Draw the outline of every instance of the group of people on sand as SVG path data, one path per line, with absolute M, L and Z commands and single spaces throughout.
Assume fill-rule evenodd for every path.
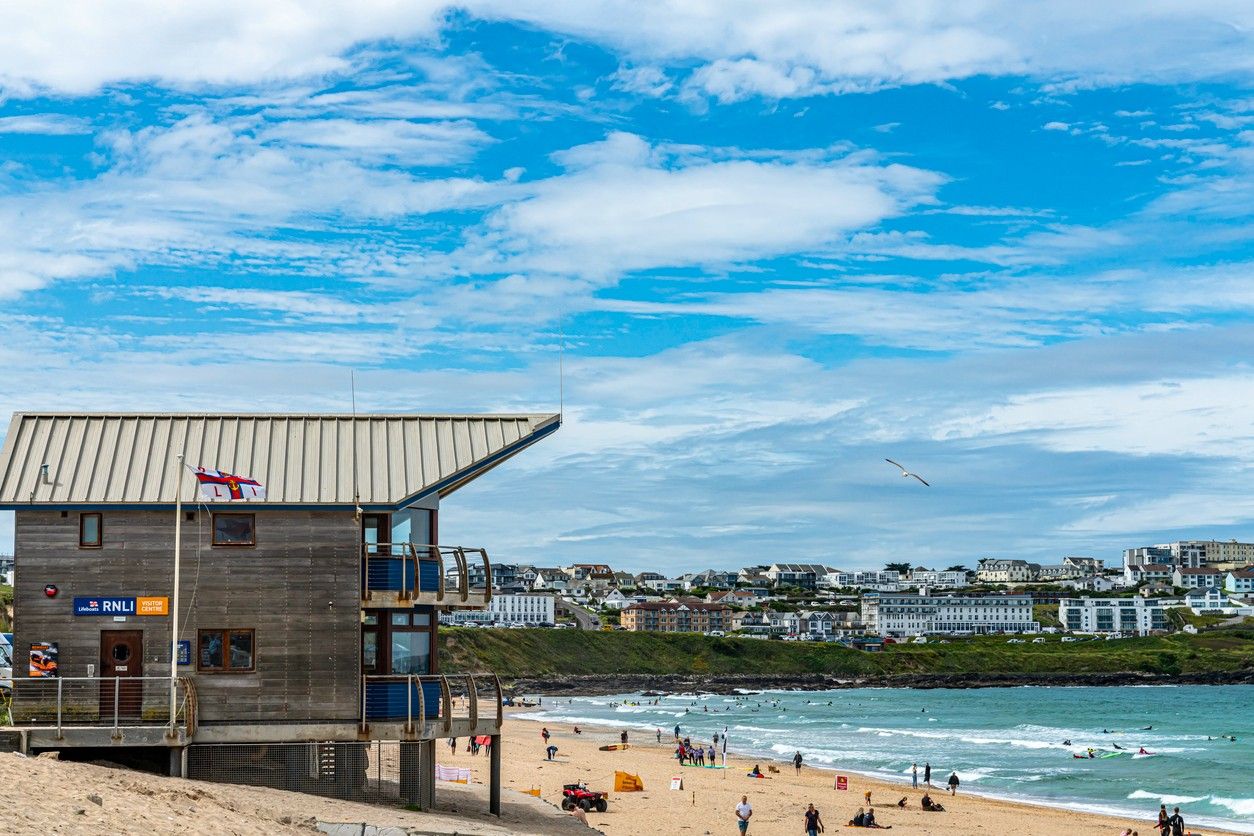
M 709 766 L 716 766 L 715 750 L 712 746 L 708 749 L 699 744 L 693 747 L 690 738 L 686 738 L 677 744 L 676 755 L 681 766 L 685 764 L 702 767 L 707 766 L 707 757 Z

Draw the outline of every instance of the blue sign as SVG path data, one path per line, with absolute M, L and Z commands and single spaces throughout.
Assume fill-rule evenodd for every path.
M 136 614 L 136 597 L 74 597 L 74 615 L 79 616 L 89 615 L 100 616 L 124 616 Z
M 191 644 L 190 640 L 180 640 L 178 643 L 178 656 L 177 663 L 180 665 L 191 665 Z

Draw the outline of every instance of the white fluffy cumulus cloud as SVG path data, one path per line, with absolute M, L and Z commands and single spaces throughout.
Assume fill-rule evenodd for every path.
M 190 0 L 175 4 L 146 0 L 35 1 L 6 4 L 0 12 L 0 88 L 10 95 L 45 89 L 81 94 L 116 81 L 154 81 L 178 86 L 205 83 L 244 83 L 341 71 L 350 66 L 355 46 L 386 41 L 437 41 L 450 15 L 510 21 L 601 44 L 633 64 L 637 83 L 654 63 L 694 67 L 689 86 L 726 101 L 752 95 L 783 97 L 874 88 L 890 84 L 935 83 L 982 74 L 1022 74 L 1051 81 L 1091 84 L 1233 77 L 1254 68 L 1249 32 L 1254 28 L 1254 5 L 1240 0 L 1116 0 L 1097 4 L 1077 0 L 1027 4 L 1010 0 L 957 0 L 947 3 L 905 0 L 868 3 L 857 0 L 494 0 L 323 0 L 317 3 L 280 0 L 259 4 L 242 0 Z
M 724 263 L 796 252 L 827 245 L 923 203 L 930 203 L 945 177 L 937 173 L 898 164 L 883 164 L 865 155 L 830 158 L 794 158 L 787 155 L 654 146 L 635 134 L 614 132 L 603 141 L 571 149 L 556 156 L 567 172 L 532 184 L 526 197 L 506 204 L 488 216 L 484 229 L 467 248 L 482 259 L 498 253 L 505 269 L 540 269 L 591 274 L 666 266 Z

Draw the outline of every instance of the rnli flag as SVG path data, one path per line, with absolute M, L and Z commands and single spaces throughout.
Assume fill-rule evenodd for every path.
M 257 480 L 203 467 L 192 468 L 194 475 L 198 482 L 200 495 L 204 501 L 246 501 L 266 499 L 266 488 Z

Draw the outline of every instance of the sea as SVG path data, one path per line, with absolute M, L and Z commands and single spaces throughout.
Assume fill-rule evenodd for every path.
M 645 697 L 638 693 L 591 697 L 544 697 L 541 708 L 518 716 L 549 724 L 600 724 L 654 737 L 658 728 L 670 740 L 676 725 L 696 742 L 708 743 L 716 731 L 727 736 L 729 753 L 789 761 L 798 750 L 809 767 L 846 770 L 909 785 L 912 764 L 931 764 L 933 784 L 943 785 L 952 770 L 960 776 L 961 792 L 1153 820 L 1160 804 L 1179 807 L 1188 824 L 1254 834 L 1254 686 L 1163 686 L 986 688 L 965 690 L 868 688 L 827 691 L 773 691 Z

